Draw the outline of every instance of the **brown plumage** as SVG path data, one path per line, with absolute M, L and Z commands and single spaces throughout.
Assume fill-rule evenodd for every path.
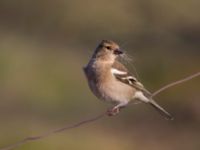
M 132 75 L 124 65 L 117 60 L 118 57 L 124 53 L 120 49 L 119 45 L 112 41 L 108 40 L 103 40 L 97 47 L 92 57 L 86 67 L 84 67 L 84 71 L 88 81 L 89 86 L 91 90 L 98 98 L 108 102 L 112 102 L 115 106 L 109 111 L 109 115 L 114 115 L 118 113 L 121 108 L 126 106 L 130 101 L 135 100 L 139 100 L 143 102 L 147 103 L 154 107 L 157 110 L 164 116 L 169 119 L 172 118 L 170 114 L 160 106 L 153 100 L 151 98 L 151 93 L 145 89 L 143 85 Z

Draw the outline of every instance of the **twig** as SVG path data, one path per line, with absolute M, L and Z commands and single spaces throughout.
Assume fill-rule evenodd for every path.
M 200 76 L 200 72 L 198 72 L 196 73 L 184 78 L 177 81 L 175 81 L 171 83 L 164 86 L 153 93 L 151 97 L 153 98 L 154 97 L 163 91 L 169 88 L 179 84 L 182 83 L 183 83 L 192 79 L 196 77 Z
M 12 150 L 20 146 L 29 142 L 39 140 L 50 136 L 51 135 L 72 129 L 77 128 L 85 124 L 91 123 L 100 119 L 101 119 L 107 115 L 107 113 L 105 112 L 101 114 L 92 118 L 76 123 L 72 125 L 68 125 L 62 128 L 59 128 L 46 133 L 38 136 L 34 136 L 28 137 L 12 145 L 6 146 L 8 147 L 0 148 L 0 150 Z M 152 98 L 153 97 L 157 95 L 163 91 L 169 88 L 179 84 L 183 83 L 192 79 L 196 77 L 200 76 L 200 72 L 198 72 L 180 80 L 173 82 L 159 89 L 152 94 Z
M 26 143 L 33 141 L 39 140 L 50 136 L 51 135 L 62 132 L 68 130 L 75 128 L 76 128 L 85 124 L 91 123 L 102 118 L 106 116 L 106 113 L 105 112 L 101 114 L 92 118 L 85 120 L 82 121 L 74 124 L 72 125 L 68 125 L 64 127 L 53 130 L 44 134 L 38 136 L 34 136 L 28 137 L 12 145 L 10 145 L 6 147 L 0 149 L 1 150 L 11 150 L 16 148 Z

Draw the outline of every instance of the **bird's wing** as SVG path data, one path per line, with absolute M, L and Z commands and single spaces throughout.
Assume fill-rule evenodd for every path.
M 122 82 L 135 88 L 138 90 L 142 91 L 147 97 L 151 96 L 151 93 L 145 89 L 143 85 L 131 74 L 130 74 L 128 70 L 124 65 L 117 61 L 116 60 L 111 69 L 111 73 L 114 75 L 117 80 Z

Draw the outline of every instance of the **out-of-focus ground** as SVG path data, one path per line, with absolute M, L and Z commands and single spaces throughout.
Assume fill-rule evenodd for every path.
M 20 0 L 16 1 L 8 0 L 0 0 L 0 147 L 13 143 L 30 135 L 36 135 L 62 126 L 68 123 L 70 124 L 96 115 L 107 109 L 108 105 L 99 101 L 90 91 L 87 85 L 82 68 L 87 62 L 97 44 L 103 39 L 111 39 L 119 43 L 122 47 L 134 60 L 128 64 L 133 71 L 136 66 L 140 79 L 149 90 L 153 92 L 166 84 L 187 76 L 200 70 L 200 0 L 187 0 L 183 1 L 173 0 L 165 0 L 161 1 L 155 0 L 146 1 L 142 0 L 129 0 L 125 1 L 119 0 L 112 1 L 100 0 L 75 1 L 63 0 Z M 112 118 L 106 118 L 85 126 L 46 138 L 42 140 L 28 143 L 18 148 L 20 150 L 54 150 L 58 149 L 85 150 L 91 149 L 100 150 L 108 149 L 113 150 L 181 150 L 200 150 L 200 77 L 187 82 L 172 88 L 155 97 L 156 101 L 174 115 L 175 121 L 167 121 L 149 107 L 144 104 L 132 105 L 123 110 L 120 115 Z

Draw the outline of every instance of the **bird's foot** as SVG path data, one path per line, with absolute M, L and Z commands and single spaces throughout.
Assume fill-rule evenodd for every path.
M 109 116 L 113 116 L 117 115 L 120 111 L 120 108 L 118 107 L 114 107 L 112 108 L 107 110 L 107 115 Z

